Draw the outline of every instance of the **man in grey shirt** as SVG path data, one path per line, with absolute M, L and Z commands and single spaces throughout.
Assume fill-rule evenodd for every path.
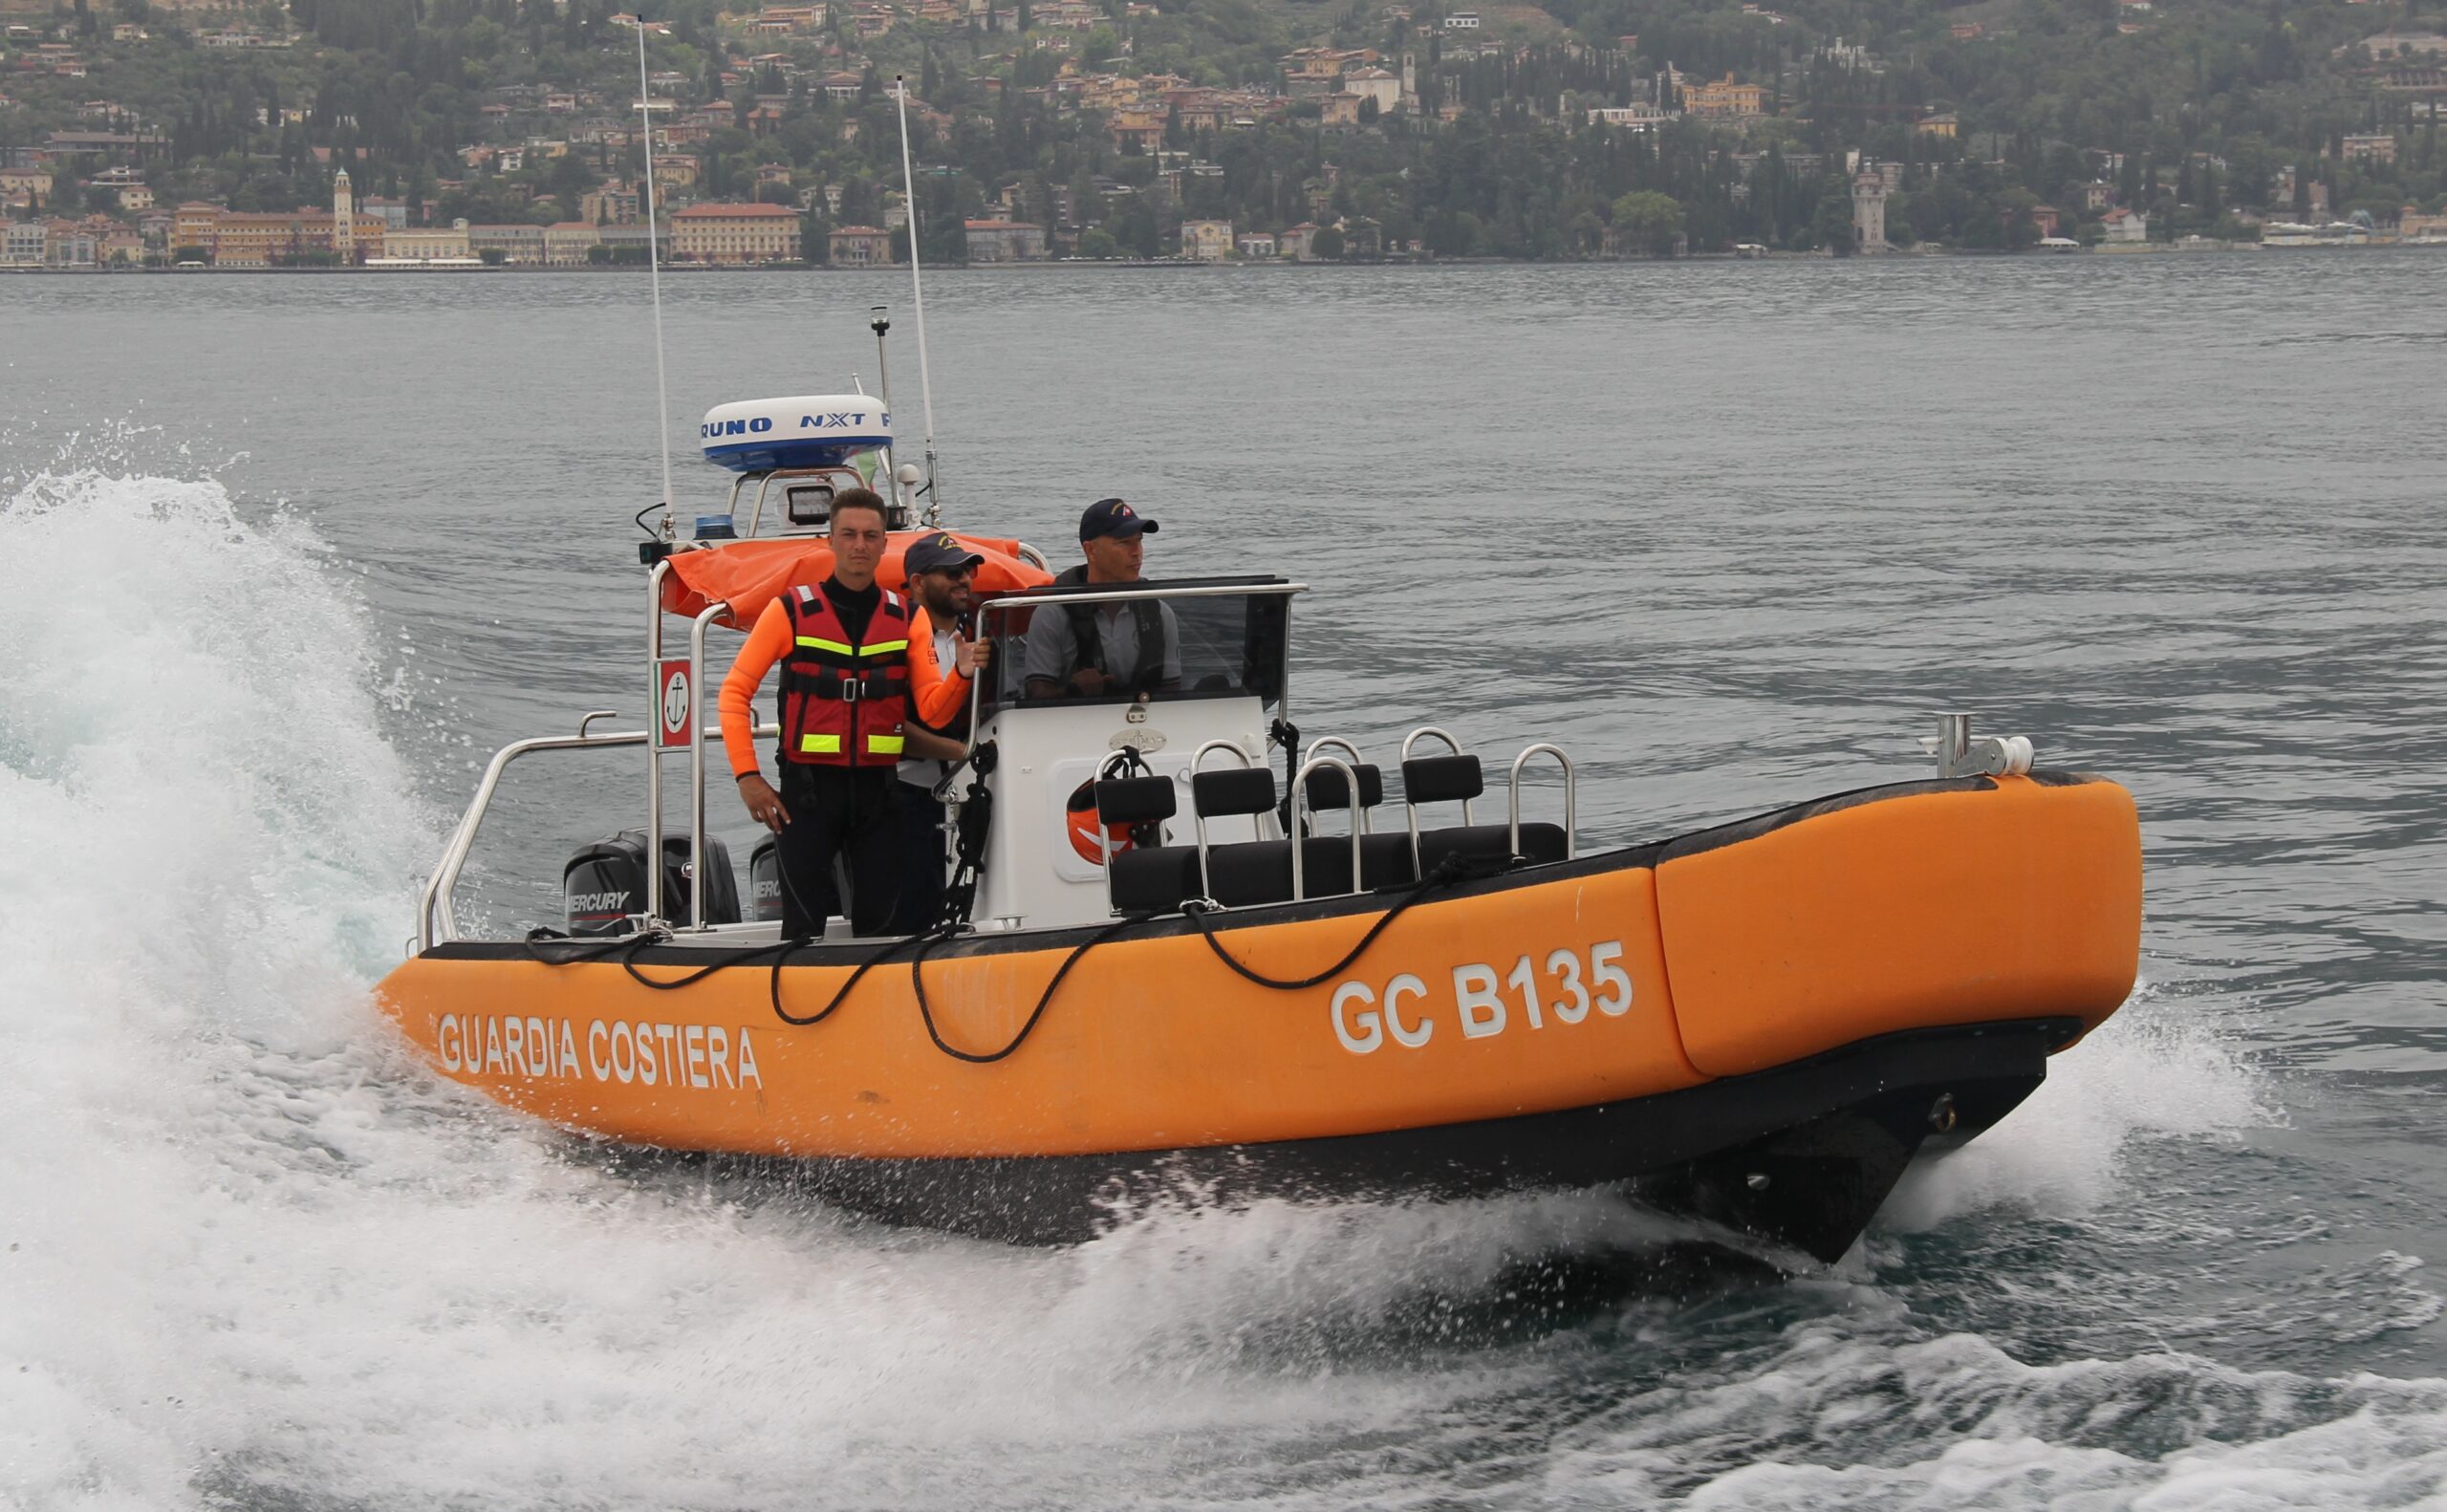
M 1182 677 L 1178 621 L 1171 607 L 1159 601 L 1122 599 L 1110 606 L 1079 604 L 1040 607 L 1034 612 L 1027 637 L 1024 668 L 1026 695 L 1032 699 L 1137 694 L 1179 688 Z M 1085 563 L 1055 576 L 1053 587 L 1064 590 L 1133 583 L 1141 580 L 1143 536 L 1159 529 L 1118 498 L 1109 498 L 1091 506 L 1081 518 L 1080 536 Z

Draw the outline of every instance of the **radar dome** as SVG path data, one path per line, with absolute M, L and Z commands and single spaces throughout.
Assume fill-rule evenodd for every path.
M 879 398 L 854 394 L 780 398 L 731 402 L 709 409 L 701 425 L 701 450 L 706 461 L 726 469 L 742 472 L 843 465 L 853 453 L 892 445 L 891 419 Z

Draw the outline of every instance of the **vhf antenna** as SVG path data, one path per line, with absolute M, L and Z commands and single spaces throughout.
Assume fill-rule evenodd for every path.
M 921 394 L 925 434 L 924 454 L 926 472 L 926 524 L 931 527 L 940 525 L 941 505 L 936 474 L 937 463 L 923 311 L 918 214 L 907 126 L 907 96 L 905 76 L 896 75 L 895 84 L 903 164 L 916 335 L 920 369 Z
M 668 407 L 659 271 L 659 255 L 654 191 L 654 147 L 647 70 L 646 21 L 641 6 L 637 10 L 640 92 L 639 107 L 643 130 L 644 175 L 658 386 L 658 430 L 660 445 L 663 517 L 661 535 L 668 540 L 673 532 L 673 496 L 669 439 Z
M 891 325 L 886 305 L 871 306 L 871 328 L 877 340 L 879 391 L 887 415 L 892 407 L 888 371 L 887 337 Z M 897 459 L 891 447 L 885 449 L 887 474 L 893 479 L 892 491 L 897 504 L 903 508 L 915 501 L 902 501 L 903 488 L 898 478 Z

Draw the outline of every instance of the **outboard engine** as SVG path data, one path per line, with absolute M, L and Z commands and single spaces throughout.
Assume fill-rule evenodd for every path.
M 780 922 L 784 917 L 783 885 L 776 838 L 769 833 L 750 852 L 748 918 L 756 922 Z M 835 897 L 844 910 L 855 894 L 843 857 L 835 857 L 833 872 Z
M 749 875 L 748 918 L 756 922 L 779 922 L 784 915 L 777 839 L 769 834 L 758 842 L 751 852 Z
M 572 934 L 618 934 L 626 931 L 628 919 L 645 911 L 647 840 L 643 831 L 628 830 L 579 850 L 564 867 L 565 925 Z M 707 878 L 704 921 L 709 925 L 740 922 L 736 879 L 725 843 L 709 836 L 705 841 Z M 668 919 L 683 923 L 691 918 L 692 884 L 688 838 L 666 834 L 663 844 L 662 907 Z

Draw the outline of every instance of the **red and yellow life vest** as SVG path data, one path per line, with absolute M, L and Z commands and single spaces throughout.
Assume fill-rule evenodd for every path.
M 819 589 L 795 585 L 781 596 L 792 632 L 792 645 L 782 659 L 779 684 L 783 760 L 805 764 L 858 767 L 892 765 L 902 759 L 909 706 L 909 611 L 902 597 L 883 589 L 862 642 L 854 642 L 828 597 Z

